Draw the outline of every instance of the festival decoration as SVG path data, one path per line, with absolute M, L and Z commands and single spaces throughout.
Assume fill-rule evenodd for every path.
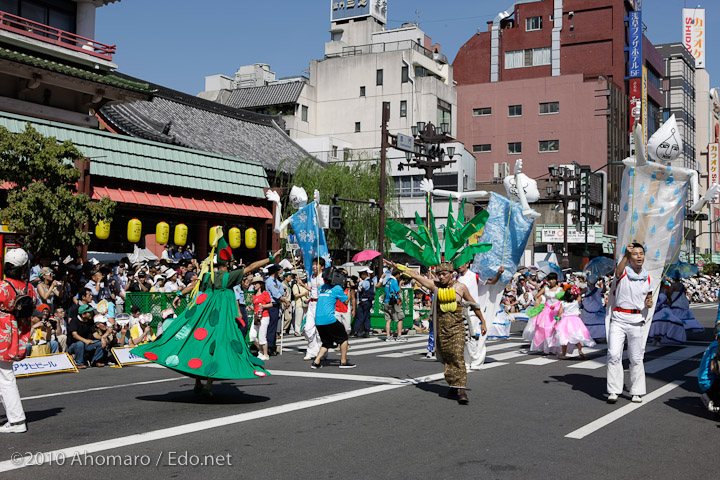
M 669 163 L 676 160 L 682 150 L 682 142 L 674 113 L 649 139 L 647 145 L 647 153 L 653 161 L 663 163 Z
M 231 227 L 228 232 L 228 242 L 230 247 L 234 249 L 239 248 L 241 245 L 242 235 L 240 229 L 236 227 Z
M 169 240 L 169 236 L 170 228 L 167 222 L 161 221 L 156 226 L 156 242 L 161 245 L 167 244 Z
M 245 244 L 247 248 L 252 250 L 256 247 L 257 243 L 257 232 L 253 227 L 246 229 L 245 234 Z
M 105 240 L 109 238 L 110 230 L 110 223 L 100 219 L 96 225 L 95 230 L 95 235 L 97 239 L 101 240 Z
M 441 263 L 442 247 L 440 243 L 433 212 L 430 206 L 429 213 L 429 229 L 416 212 L 415 219 L 417 231 L 392 220 L 386 222 L 385 233 L 392 242 L 411 256 L 427 266 L 433 266 Z M 464 199 L 460 206 L 457 219 L 453 219 L 452 202 L 452 197 L 445 231 L 444 251 L 445 261 L 453 262 L 456 267 L 471 260 L 475 254 L 490 250 L 493 245 L 486 243 L 479 243 L 472 245 L 467 245 L 468 238 L 478 231 L 483 228 L 488 218 L 488 211 L 482 211 L 468 222 L 464 222 Z
M 140 220 L 136 218 L 134 218 L 128 221 L 127 233 L 127 237 L 128 241 L 132 243 L 136 243 L 140 241 L 141 237 L 142 229 L 142 224 Z
M 179 246 L 183 246 L 187 243 L 188 228 L 185 224 L 179 223 L 181 224 L 176 225 L 174 231 L 174 241 L 175 245 Z
M 213 247 L 217 246 L 217 242 L 219 241 L 218 232 L 220 232 L 220 236 L 222 236 L 222 229 L 220 226 L 216 225 L 216 226 L 211 227 L 209 231 L 209 244 L 212 248 Z

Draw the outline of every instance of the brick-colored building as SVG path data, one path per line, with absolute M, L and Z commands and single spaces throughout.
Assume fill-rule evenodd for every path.
M 458 138 L 477 156 L 477 182 L 494 182 L 511 172 L 516 159 L 523 158 L 526 173 L 532 177 L 547 176 L 549 166 L 575 162 L 607 171 L 608 195 L 606 233 L 616 235 L 621 167 L 606 167 L 608 163 L 621 161 L 629 155 L 629 108 L 627 72 L 627 25 L 625 20 L 634 3 L 624 0 L 539 0 L 515 4 L 488 23 L 486 31 L 480 30 L 461 47 L 453 63 L 458 92 Z M 661 120 L 662 95 L 659 87 L 664 62 L 650 42 L 644 37 L 643 54 L 648 74 L 648 127 L 652 132 Z

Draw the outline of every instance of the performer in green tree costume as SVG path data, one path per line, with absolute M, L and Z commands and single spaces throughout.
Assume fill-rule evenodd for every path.
M 164 326 L 162 335 L 153 342 L 141 345 L 131 351 L 134 354 L 197 379 L 194 392 L 209 397 L 213 396 L 210 390 L 213 379 L 245 379 L 269 376 L 264 366 L 264 362 L 250 353 L 240 328 L 243 322 L 233 288 L 240 283 L 245 275 L 277 260 L 281 251 L 276 252 L 273 257 L 255 262 L 245 268 L 229 272 L 228 263 L 232 258 L 232 250 L 222 237 L 222 228 L 216 227 L 218 231 L 216 236 L 219 240 L 204 263 L 200 273 L 199 292 L 190 293 L 193 299 L 186 309 L 168 325 Z M 202 387 L 201 379 L 207 379 L 206 387 Z

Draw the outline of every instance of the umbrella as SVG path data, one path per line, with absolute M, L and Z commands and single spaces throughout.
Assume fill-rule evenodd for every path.
M 598 278 L 603 276 L 612 274 L 616 267 L 614 260 L 607 257 L 601 256 L 594 258 L 587 263 L 583 271 L 587 277 L 591 277 Z
M 339 266 L 342 268 L 347 268 L 355 266 L 355 263 L 353 262 L 347 262 Z
M 546 275 L 554 271 L 558 276 L 558 281 L 564 281 L 565 276 L 561 268 L 556 264 L 552 262 L 546 261 L 539 261 L 538 264 L 539 270 L 543 272 Z
M 359 262 L 364 261 L 371 260 L 379 256 L 380 252 L 373 250 L 365 250 L 360 252 L 353 256 L 352 260 L 355 262 Z
M 672 278 L 687 278 L 698 274 L 700 269 L 696 266 L 682 261 L 670 266 L 665 273 L 666 276 Z

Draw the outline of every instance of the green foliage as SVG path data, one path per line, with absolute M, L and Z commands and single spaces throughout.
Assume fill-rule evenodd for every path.
M 320 204 L 331 204 L 335 194 L 342 198 L 361 200 L 379 199 L 380 174 L 379 161 L 375 159 L 333 162 L 323 166 L 313 159 L 309 158 L 303 160 L 285 186 L 289 188 L 294 185 L 305 189 L 311 202 L 314 190 L 320 191 Z M 366 204 L 347 202 L 339 202 L 342 208 L 342 217 L 343 227 L 338 230 L 326 230 L 327 246 L 332 250 L 361 250 L 378 248 L 379 210 Z M 388 171 L 386 194 L 386 219 L 397 218 L 400 212 L 399 202 L 395 194 L 395 185 Z M 291 206 L 285 204 L 282 217 L 286 218 L 294 212 Z M 389 251 L 390 241 L 386 238 L 385 249 Z
M 0 220 L 9 223 L 10 228 L 26 234 L 25 245 L 29 251 L 54 256 L 78 255 L 77 247 L 90 243 L 90 235 L 81 227 L 90 220 L 94 223 L 100 220 L 111 220 L 116 204 L 106 197 L 99 201 L 92 201 L 87 195 L 76 193 L 76 184 L 81 172 L 72 165 L 74 160 L 83 158 L 83 154 L 69 141 L 59 143 L 55 137 L 44 137 L 28 123 L 24 132 L 15 134 L 0 126 L 0 179 L 15 186 L 7 192 L 6 203 L 0 211 Z
M 713 262 L 713 256 L 709 254 L 701 254 L 700 256 L 703 260 L 704 265 L 701 269 L 702 273 L 713 276 L 720 271 L 720 265 Z

